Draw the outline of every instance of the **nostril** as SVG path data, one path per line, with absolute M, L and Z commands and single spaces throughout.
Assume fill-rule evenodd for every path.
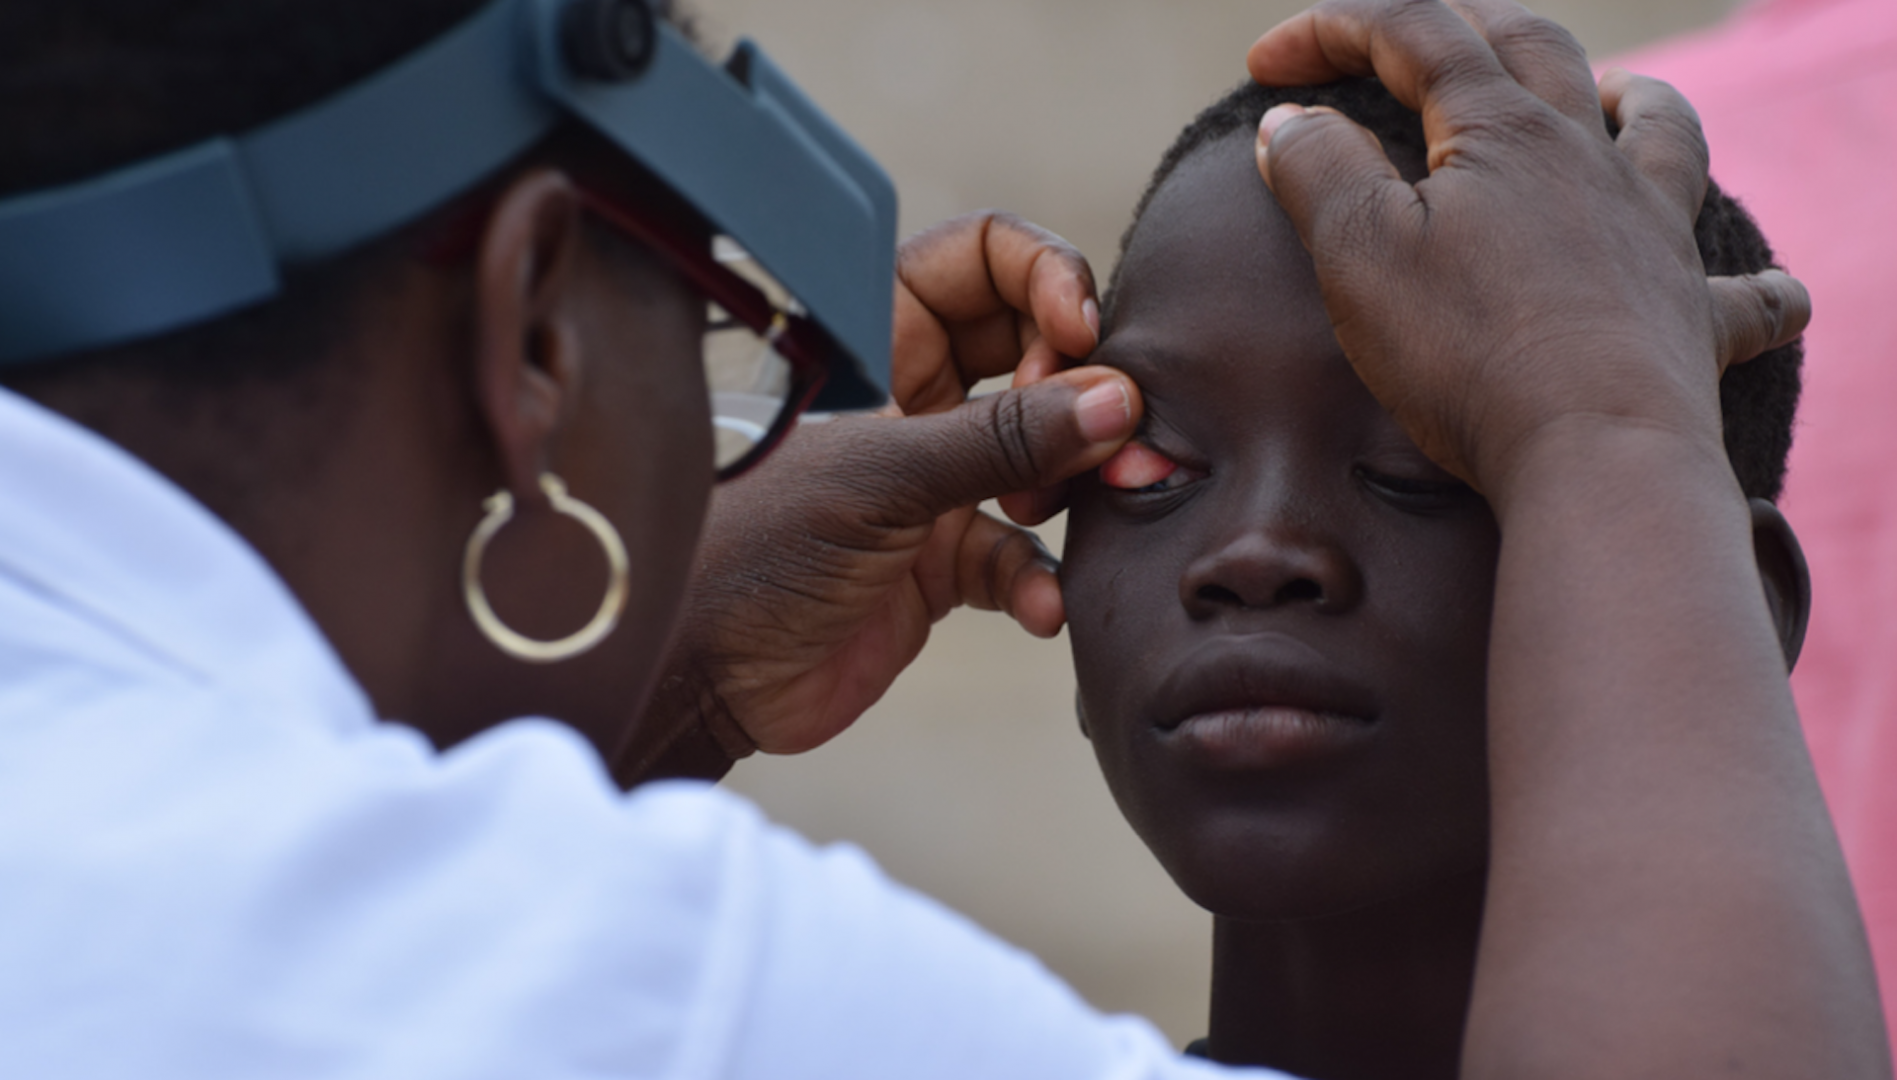
M 1221 542 L 1185 566 L 1178 581 L 1178 599 L 1194 619 L 1220 619 L 1238 612 L 1299 611 L 1339 614 L 1355 608 L 1362 600 L 1363 584 L 1360 572 L 1350 554 L 1328 538 L 1312 538 L 1275 528 L 1250 530 Z
M 1281 604 L 1303 601 L 1321 602 L 1324 597 L 1322 587 L 1315 581 L 1309 578 L 1298 578 L 1281 586 L 1274 597 L 1274 603 Z
M 1317 582 L 1309 578 L 1297 578 L 1283 585 L 1272 595 L 1271 606 L 1302 602 L 1322 603 L 1325 592 Z M 1214 606 L 1250 607 L 1256 606 L 1235 590 L 1218 584 L 1207 584 L 1195 589 L 1195 597 L 1203 603 Z
M 1227 606 L 1244 606 L 1244 601 L 1237 593 L 1230 589 L 1219 585 L 1202 585 L 1196 591 L 1196 595 L 1199 600 L 1212 605 Z

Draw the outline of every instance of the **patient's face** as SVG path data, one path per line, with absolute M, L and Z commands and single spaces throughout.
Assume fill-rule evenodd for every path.
M 1484 699 L 1485 662 L 1498 534 L 1486 503 L 1422 456 L 1356 378 L 1332 336 L 1306 253 L 1255 172 L 1249 137 L 1212 143 L 1183 162 L 1152 203 L 1127 254 L 1107 340 L 1095 358 L 1129 372 L 1144 389 L 1148 423 L 1138 443 L 1079 486 L 1071 512 L 1063 576 L 1084 720 L 1109 785 L 1128 819 L 1189 896 L 1218 914 L 1239 918 L 1290 919 L 1366 905 L 1484 867 L 1487 847 Z

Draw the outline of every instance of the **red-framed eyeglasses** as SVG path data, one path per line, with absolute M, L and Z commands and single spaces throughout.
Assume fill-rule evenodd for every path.
M 707 299 L 710 307 L 703 361 L 712 408 L 717 479 L 730 480 L 754 466 L 782 441 L 823 387 L 834 343 L 819 325 L 796 309 L 795 302 L 735 244 L 684 226 L 673 217 L 614 199 L 584 184 L 579 188 L 586 208 L 604 222 L 651 247 Z

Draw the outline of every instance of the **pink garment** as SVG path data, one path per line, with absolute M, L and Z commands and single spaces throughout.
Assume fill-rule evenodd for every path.
M 1890 269 L 1897 260 L 1897 0 L 1764 0 L 1708 33 L 1683 37 L 1614 61 L 1635 72 L 1663 78 L 1679 88 L 1699 109 L 1711 149 L 1712 175 L 1757 217 L 1785 267 L 1806 283 L 1814 296 L 1814 323 L 1808 334 L 1804 395 L 1783 505 L 1809 557 L 1815 595 L 1811 628 L 1793 684 L 1824 790 L 1837 823 L 1869 927 L 1892 1029 L 1897 1031 L 1897 274 Z

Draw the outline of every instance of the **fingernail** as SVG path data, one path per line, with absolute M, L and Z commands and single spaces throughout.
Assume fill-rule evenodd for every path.
M 1082 315 L 1093 334 L 1096 346 L 1099 342 L 1101 330 L 1100 314 L 1097 302 L 1092 298 L 1087 298 L 1081 305 Z
M 1076 400 L 1075 411 L 1081 432 L 1091 443 L 1107 443 L 1122 440 L 1130 433 L 1131 423 L 1130 401 L 1124 387 L 1116 378 L 1087 390 Z
M 1292 103 L 1285 103 L 1276 106 L 1266 112 L 1261 120 L 1259 128 L 1259 139 L 1261 143 L 1268 143 L 1283 124 L 1292 119 L 1306 115 L 1308 110 L 1304 106 Z

